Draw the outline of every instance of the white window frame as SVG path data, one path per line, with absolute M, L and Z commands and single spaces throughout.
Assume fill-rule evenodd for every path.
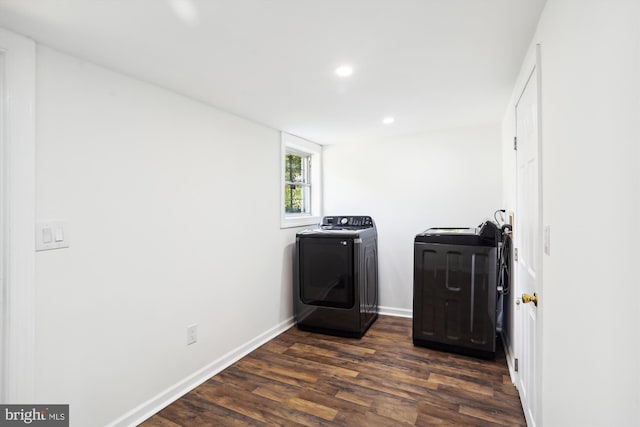
M 281 149 L 280 194 L 281 228 L 301 227 L 302 226 L 315 225 L 320 222 L 322 213 L 322 146 L 318 144 L 290 134 L 281 131 Z M 299 155 L 309 155 L 311 160 L 309 181 L 310 189 L 310 213 L 285 213 L 285 197 L 284 193 L 286 162 L 286 155 L 289 153 Z

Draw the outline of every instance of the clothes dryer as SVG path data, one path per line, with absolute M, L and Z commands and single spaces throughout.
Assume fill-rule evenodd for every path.
M 377 318 L 378 310 L 378 274 L 377 231 L 374 221 L 370 216 L 326 216 L 318 227 L 297 233 L 294 269 L 294 281 L 293 299 L 296 323 L 300 329 L 310 331 L 342 336 L 361 337 Z

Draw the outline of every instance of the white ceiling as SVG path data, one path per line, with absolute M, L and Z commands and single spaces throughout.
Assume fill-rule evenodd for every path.
M 438 129 L 499 122 L 545 0 L 0 0 L 0 26 L 26 35 L 43 44 L 164 87 L 257 122 L 322 143 L 333 143 L 384 138 Z M 355 73 L 349 78 L 338 78 L 333 71 L 341 64 L 352 64 Z M 388 126 L 381 123 L 385 116 L 395 116 L 396 122 Z M 182 19 L 174 12 L 179 5 L 187 9 Z

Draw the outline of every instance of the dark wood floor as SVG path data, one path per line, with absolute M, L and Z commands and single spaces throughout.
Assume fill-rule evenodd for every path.
M 381 316 L 361 340 L 342 338 L 304 332 L 293 327 L 223 371 L 144 422 L 142 426 L 181 426 L 294 425 L 395 426 L 402 424 L 427 426 L 438 424 L 482 426 L 487 425 L 526 425 L 517 392 L 510 380 L 503 352 L 499 352 L 495 361 L 485 361 L 413 346 L 411 338 L 411 319 Z

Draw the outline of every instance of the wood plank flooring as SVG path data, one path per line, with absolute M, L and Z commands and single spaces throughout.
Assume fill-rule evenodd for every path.
M 293 327 L 223 371 L 144 422 L 143 427 L 280 425 L 287 426 L 396 426 L 402 424 L 426 426 L 439 424 L 484 426 L 495 425 L 526 426 L 517 391 L 511 383 L 502 349 L 494 361 L 486 361 L 413 346 L 411 336 L 411 319 L 381 316 L 361 340 L 303 332 Z

